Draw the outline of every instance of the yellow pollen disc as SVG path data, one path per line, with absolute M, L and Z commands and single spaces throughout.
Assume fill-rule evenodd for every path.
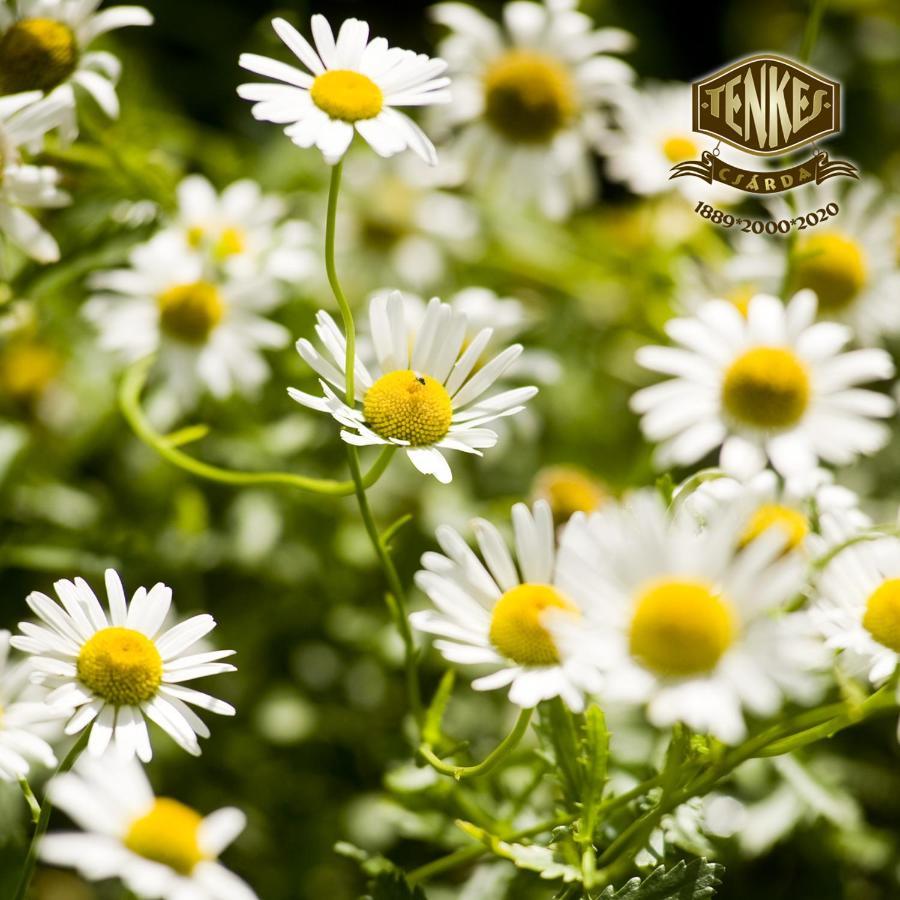
M 76 69 L 78 58 L 78 50 L 74 34 L 69 26 L 62 22 L 46 18 L 27 18 L 14 23 L 0 38 L 0 94 L 11 94 L 33 90 L 50 91 L 68 78 Z
M 867 267 L 865 255 L 858 242 L 840 233 L 834 232 L 813 235 L 799 242 L 796 249 L 792 285 L 795 290 L 806 288 L 814 290 L 818 297 L 820 311 L 826 313 L 838 313 L 850 307 L 865 285 L 867 278 Z
M 741 546 L 745 546 L 772 528 L 780 530 L 785 541 L 785 551 L 795 550 L 802 545 L 809 532 L 809 528 L 806 516 L 798 510 L 779 504 L 763 504 L 753 514 L 740 540 Z
M 116 706 L 139 705 L 153 698 L 162 682 L 163 668 L 162 658 L 153 642 L 143 634 L 132 629 L 120 627 L 110 627 L 96 632 L 82 647 L 77 660 L 77 672 L 79 680 L 97 696 Z
M 187 230 L 186 238 L 189 245 L 192 249 L 199 249 L 203 244 L 206 232 L 202 226 L 190 226 Z
M 575 84 L 567 69 L 553 57 L 532 51 L 512 50 L 501 57 L 489 67 L 484 77 L 485 103 L 485 114 L 489 123 L 506 138 L 515 142 L 540 144 L 547 142 L 568 125 L 577 114 L 577 96 Z
M 381 113 L 384 103 L 384 97 L 381 88 L 368 77 L 358 72 L 349 70 L 329 70 L 316 77 L 310 92 L 313 102 L 332 118 L 351 123 L 374 118 Z
M 549 610 L 555 610 L 576 617 L 580 615 L 578 608 L 550 585 L 526 583 L 518 586 L 503 594 L 494 606 L 489 634 L 492 644 L 505 657 L 521 665 L 534 666 L 547 666 L 559 663 L 559 654 L 553 638 L 543 623 L 544 614 Z
M 152 809 L 142 817 L 132 822 L 124 839 L 125 846 L 134 853 L 146 859 L 167 866 L 183 876 L 189 876 L 198 863 L 208 858 L 202 851 L 199 844 L 199 830 L 203 820 L 197 812 L 173 799 L 161 797 L 155 799 Z
M 862 623 L 876 641 L 896 652 L 900 653 L 900 579 L 891 579 L 882 583 L 869 597 Z
M 224 301 L 215 285 L 204 281 L 179 285 L 168 289 L 157 297 L 161 328 L 169 336 L 186 343 L 197 345 L 203 344 L 222 319 L 225 311 Z
M 709 585 L 702 582 L 669 580 L 651 585 L 638 597 L 630 631 L 630 653 L 651 670 L 666 676 L 689 676 L 711 671 L 732 643 L 735 633 L 735 621 L 728 603 Z
M 725 373 L 722 391 L 722 402 L 726 412 L 741 424 L 763 429 L 786 429 L 798 423 L 807 409 L 810 397 L 810 379 L 805 365 L 790 349 L 777 347 L 757 347 L 746 352 L 735 360 Z
M 673 164 L 687 160 L 696 158 L 699 154 L 699 148 L 695 141 L 688 137 L 680 135 L 674 135 L 669 137 L 663 142 L 662 151 L 666 158 Z
M 0 352 L 0 400 L 7 398 L 19 403 L 29 403 L 38 400 L 59 372 L 63 364 L 56 351 L 45 345 L 32 341 L 23 341 L 10 344 Z
M 737 287 L 726 294 L 725 299 L 735 306 L 745 319 L 748 313 L 750 302 L 759 291 L 753 284 L 745 284 Z
M 363 411 L 366 423 L 381 437 L 406 441 L 415 446 L 424 446 L 436 443 L 446 436 L 450 428 L 453 414 L 451 399 L 444 386 L 430 376 L 420 375 L 410 370 L 400 370 L 383 375 L 367 392 L 364 401 Z
M 220 260 L 225 260 L 232 256 L 240 254 L 244 252 L 246 248 L 246 240 L 244 232 L 240 228 L 230 227 L 223 230 L 218 240 L 214 249 L 215 256 Z
M 555 466 L 543 470 L 538 476 L 535 489 L 537 495 L 549 503 L 557 524 L 567 521 L 576 512 L 592 512 L 598 509 L 606 498 L 606 493 L 600 483 L 586 472 L 573 466 Z

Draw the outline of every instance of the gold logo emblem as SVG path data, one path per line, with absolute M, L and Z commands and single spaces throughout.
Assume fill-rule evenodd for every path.
M 766 157 L 783 155 L 841 131 L 841 84 L 792 61 L 775 55 L 759 55 L 739 61 L 692 84 L 692 130 L 749 153 Z M 818 183 L 835 176 L 858 177 L 856 168 L 847 162 L 829 160 L 827 153 L 816 148 L 816 153 L 804 163 L 780 170 L 755 172 L 730 165 L 720 157 L 718 143 L 714 151 L 703 153 L 700 160 L 683 162 L 673 167 L 670 178 L 686 176 L 700 177 L 708 183 L 715 181 L 753 193 L 776 193 L 813 181 Z

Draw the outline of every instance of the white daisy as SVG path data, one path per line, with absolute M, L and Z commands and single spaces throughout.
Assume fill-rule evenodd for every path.
M 321 355 L 306 338 L 296 342 L 301 357 L 318 373 L 325 396 L 317 397 L 290 387 L 289 395 L 300 404 L 331 415 L 344 427 L 340 435 L 346 442 L 360 446 L 389 445 L 403 447 L 414 466 L 424 474 L 433 474 L 441 483 L 449 483 L 453 476 L 441 450 L 456 450 L 477 455 L 496 444 L 498 434 L 483 426 L 499 418 L 519 413 L 538 390 L 534 387 L 521 387 L 484 398 L 484 394 L 507 370 L 524 349 L 519 344 L 509 347 L 477 369 L 493 332 L 485 327 L 466 346 L 467 318 L 433 297 L 412 342 L 402 294 L 395 292 L 374 297 L 370 303 L 370 331 L 374 348 L 375 377 L 358 357 L 355 364 L 355 394 L 358 405 L 348 406 L 334 391 L 345 392 L 345 338 L 331 317 L 324 310 L 318 313 L 316 331 L 328 355 Z
M 369 24 L 352 18 L 344 21 L 336 38 L 323 15 L 314 15 L 311 22 L 315 48 L 292 26 L 282 18 L 272 20 L 273 29 L 308 71 L 256 54 L 241 54 L 240 64 L 244 69 L 279 81 L 283 84 L 257 83 L 240 85 L 238 92 L 242 98 L 254 101 L 253 114 L 257 120 L 289 125 L 284 132 L 300 148 L 318 147 L 329 164 L 336 164 L 346 153 L 356 131 L 380 156 L 389 157 L 409 148 L 431 165 L 438 161 L 434 146 L 421 129 L 396 107 L 419 106 L 450 102 L 449 79 L 442 76 L 447 63 L 415 52 L 389 46 L 384 38 L 369 39 Z
M 480 518 L 471 522 L 484 563 L 453 527 L 440 526 L 436 537 L 445 555 L 431 552 L 422 555 L 423 569 L 416 574 L 416 583 L 437 609 L 414 612 L 409 619 L 417 630 L 441 637 L 434 645 L 451 662 L 491 667 L 492 672 L 472 682 L 477 691 L 509 687 L 510 702 L 528 709 L 547 699 L 560 696 L 575 712 L 584 709 L 584 692 L 594 690 L 601 684 L 594 668 L 556 644 L 548 626 L 551 621 L 560 617 L 581 621 L 583 591 L 562 591 L 552 513 L 548 503 L 539 500 L 531 511 L 526 504 L 516 504 L 511 512 L 515 538 L 515 560 L 508 550 L 506 541 L 492 524 Z
M 257 900 L 250 887 L 218 862 L 219 855 L 243 831 L 247 817 L 237 808 L 223 808 L 205 817 L 175 799 L 155 796 L 142 768 L 135 762 L 112 757 L 96 760 L 82 756 L 73 772 L 54 778 L 49 787 L 50 801 L 82 828 L 82 832 L 52 833 L 42 839 L 40 857 L 49 864 L 74 868 L 92 882 L 118 877 L 136 896 L 150 900 Z
M 28 776 L 31 766 L 35 762 L 47 767 L 55 767 L 57 760 L 47 739 L 45 724 L 65 716 L 65 710 L 53 707 L 43 701 L 45 691 L 38 689 L 40 696 L 35 696 L 35 689 L 30 680 L 31 669 L 26 661 L 14 663 L 9 660 L 10 632 L 0 629 L 0 781 L 14 781 Z
M 716 139 L 692 132 L 691 85 L 678 83 L 653 84 L 643 89 L 619 94 L 616 113 L 618 129 L 607 132 L 600 141 L 600 149 L 607 158 L 607 174 L 613 181 L 622 182 L 636 195 L 653 195 L 676 191 L 695 201 L 700 199 L 710 203 L 738 203 L 746 199 L 746 193 L 716 182 L 710 185 L 695 177 L 670 178 L 673 166 L 686 160 L 699 160 L 704 150 L 714 151 Z M 735 166 L 760 169 L 760 159 L 730 147 L 721 150 Z
M 646 704 L 648 719 L 659 728 L 680 722 L 732 744 L 746 735 L 744 709 L 757 716 L 772 716 L 780 709 L 783 694 L 808 703 L 818 694 L 814 672 L 823 665 L 823 650 L 805 614 L 776 615 L 803 588 L 803 562 L 793 554 L 782 554 L 784 540 L 770 532 L 738 549 L 744 518 L 743 510 L 730 509 L 702 531 L 686 516 L 671 517 L 655 492 L 633 494 L 627 504 L 609 504 L 588 517 L 577 514 L 562 533 L 559 554 L 559 588 L 565 593 L 582 590 L 588 612 L 586 628 L 560 619 L 551 626 L 560 644 L 594 661 L 604 677 L 602 697 L 611 702 Z
M 191 175 L 181 181 L 177 190 L 178 205 L 174 220 L 168 228 L 179 235 L 185 249 L 200 252 L 215 266 L 221 267 L 231 276 L 237 278 L 268 276 L 287 281 L 295 281 L 308 278 L 317 267 L 317 257 L 312 248 L 315 238 L 310 225 L 296 221 L 285 221 L 286 207 L 280 196 L 264 195 L 257 182 L 247 179 L 234 182 L 219 194 L 208 180 L 200 175 Z
M 34 259 L 43 263 L 57 262 L 59 258 L 59 248 L 55 240 L 25 208 L 56 208 L 67 205 L 70 201 L 69 196 L 59 188 L 60 173 L 53 167 L 28 164 L 23 161 L 20 149 L 42 141 L 44 135 L 59 124 L 64 111 L 59 101 L 50 99 L 39 102 L 41 95 L 37 92 L 28 92 L 0 98 L 0 233 Z
M 88 750 L 95 757 L 104 753 L 112 740 L 123 755 L 135 755 L 147 762 L 153 757 L 145 719 L 155 722 L 191 755 L 201 753 L 197 737 L 209 737 L 209 730 L 187 703 L 220 715 L 234 715 L 234 707 L 186 686 L 182 682 L 235 670 L 234 666 L 219 661 L 235 651 L 213 651 L 184 655 L 187 651 L 217 625 L 211 615 L 198 615 L 161 632 L 171 606 L 172 590 L 160 583 L 148 590 L 139 587 L 128 604 L 118 575 L 111 569 L 106 571 L 109 616 L 84 579 L 60 580 L 53 585 L 61 603 L 37 591 L 27 597 L 28 605 L 47 627 L 26 622 L 19 624 L 22 634 L 11 639 L 13 647 L 30 654 L 35 679 L 51 688 L 46 702 L 74 710 L 65 730 L 70 736 L 91 727 Z
M 799 233 L 791 258 L 789 283 L 792 290 L 811 289 L 818 295 L 820 317 L 842 321 L 850 325 L 860 340 L 869 343 L 900 330 L 900 306 L 896 301 L 900 288 L 900 271 L 896 249 L 896 225 L 899 204 L 876 179 L 866 178 L 860 181 L 830 180 L 821 185 L 802 188 L 792 193 L 793 206 L 789 206 L 784 198 L 773 198 L 769 204 L 774 219 L 812 215 L 835 202 L 839 213 Z M 774 264 L 780 264 L 783 276 L 788 257 L 779 241 L 767 243 Z
M 105 51 L 87 52 L 89 45 L 98 37 L 110 31 L 127 26 L 153 24 L 153 17 L 148 10 L 137 6 L 119 6 L 97 11 L 101 0 L 12 0 L 0 6 L 0 94 L 10 94 L 33 90 L 45 92 L 52 103 L 60 103 L 66 112 L 60 124 L 62 137 L 69 141 L 78 136 L 75 87 L 86 90 L 109 117 L 117 118 L 120 110 L 115 88 L 122 66 L 115 56 Z
M 874 349 L 841 352 L 851 337 L 850 329 L 835 323 L 815 323 L 816 299 L 811 291 L 799 292 L 786 305 L 771 295 L 758 295 L 749 302 L 746 319 L 730 302 L 713 299 L 701 307 L 695 317 L 672 319 L 665 330 L 680 347 L 642 347 L 636 360 L 646 368 L 675 377 L 638 392 L 632 399 L 632 409 L 643 415 L 642 427 L 649 440 L 662 442 L 655 457 L 660 466 L 693 464 L 721 445 L 720 466 L 741 478 L 763 468 L 767 457 L 782 475 L 814 469 L 819 459 L 842 466 L 851 463 L 859 453 L 872 454 L 888 440 L 889 429 L 875 419 L 892 416 L 895 403 L 885 395 L 855 387 L 862 383 L 892 377 L 895 366 L 885 352 Z
M 607 54 L 629 50 L 633 38 L 615 27 L 596 30 L 590 17 L 576 9 L 576 0 L 516 1 L 503 6 L 503 28 L 470 5 L 457 2 L 436 4 L 432 11 L 434 19 L 452 30 L 438 49 L 449 61 L 454 80 L 454 102 L 445 118 L 451 126 L 463 126 L 451 153 L 463 161 L 473 181 L 494 186 L 504 201 L 535 201 L 547 216 L 560 218 L 592 200 L 596 191 L 591 147 L 605 127 L 605 109 L 631 80 L 634 72 L 623 62 Z
M 158 351 L 160 368 L 171 391 L 189 403 L 203 384 L 218 398 L 237 392 L 252 394 L 267 380 L 269 370 L 260 350 L 285 347 L 290 335 L 282 326 L 262 316 L 280 302 L 282 292 L 268 276 L 234 277 L 212 273 L 202 255 L 185 250 L 180 235 L 165 232 L 132 250 L 129 267 L 95 274 L 89 282 L 95 293 L 85 307 L 85 314 L 100 331 L 100 345 L 132 361 Z

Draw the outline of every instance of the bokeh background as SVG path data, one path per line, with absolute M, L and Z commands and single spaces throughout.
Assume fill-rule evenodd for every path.
M 16 283 L 17 293 L 33 302 L 42 338 L 54 353 L 51 418 L 36 414 L 35 397 L 0 396 L 0 623 L 9 628 L 26 613 L 25 594 L 79 573 L 97 584 L 106 565 L 115 565 L 130 589 L 160 580 L 172 585 L 180 612 L 210 610 L 218 620 L 217 643 L 237 649 L 238 674 L 218 679 L 217 691 L 240 711 L 234 720 L 216 720 L 199 765 L 158 735 L 151 772 L 158 790 L 205 810 L 232 803 L 248 811 L 250 825 L 227 859 L 268 900 L 343 900 L 360 896 L 364 883 L 355 864 L 334 853 L 334 843 L 343 838 L 411 867 L 432 859 L 461 811 L 451 789 L 432 792 L 427 809 L 417 809 L 397 641 L 380 597 L 381 578 L 351 501 L 329 501 L 285 490 L 238 490 L 200 482 L 167 465 L 131 435 L 115 404 L 116 369 L 96 352 L 89 328 L 78 315 L 86 273 L 118 262 L 149 230 L 134 220 L 121 227 L 121 199 L 169 202 L 180 175 L 200 170 L 221 186 L 246 175 L 287 196 L 297 217 L 323 225 L 325 170 L 317 154 L 298 151 L 274 129 L 255 124 L 234 89 L 243 79 L 236 60 L 245 49 L 282 56 L 267 21 L 278 13 L 303 26 L 311 12 L 324 12 L 333 22 L 358 15 L 396 44 L 432 51 L 439 33 L 427 20 L 427 3 L 375 0 L 279 4 L 251 0 L 150 0 L 157 26 L 123 32 L 109 42 L 124 60 L 121 122 L 97 124 L 95 138 L 120 156 L 117 169 L 87 164 L 70 170 L 71 189 L 90 199 L 52 217 L 65 259 L 59 266 L 29 269 Z M 655 478 L 627 400 L 642 377 L 633 365 L 633 348 L 658 336 L 675 294 L 674 258 L 686 252 L 715 262 L 728 254 L 719 234 L 672 230 L 616 185 L 604 184 L 601 201 L 565 226 L 513 214 L 486 217 L 483 243 L 472 257 L 451 262 L 441 293 L 478 283 L 523 300 L 533 320 L 524 342 L 553 355 L 558 372 L 536 401 L 531 416 L 507 429 L 503 448 L 476 466 L 458 465 L 455 483 L 445 490 L 399 464 L 373 493 L 382 523 L 409 512 L 415 517 L 398 542 L 398 566 L 408 582 L 438 522 L 463 523 L 475 514 L 504 517 L 513 501 L 534 496 L 536 474 L 554 464 L 578 464 L 615 494 Z M 728 871 L 721 900 L 885 900 L 899 896 L 900 758 L 892 721 L 854 730 L 825 747 L 816 763 L 835 789 L 851 789 L 861 802 L 862 820 L 840 811 L 801 823 L 787 840 L 748 862 L 725 840 L 716 848 Z M 602 23 L 626 27 L 639 41 L 629 59 L 643 79 L 690 80 L 736 57 L 762 49 L 796 53 L 808 13 L 806 3 L 760 0 L 694 4 L 586 0 L 584 7 Z M 833 0 L 812 63 L 845 83 L 846 129 L 834 147 L 896 190 L 900 171 L 900 17 L 893 0 Z M 283 386 L 309 384 L 309 373 L 292 351 L 273 356 L 275 373 L 260 402 L 205 403 L 193 418 L 213 430 L 192 452 L 236 468 L 285 468 L 330 474 L 341 470 L 343 455 L 330 424 L 290 403 Z M 0 896 L 6 896 L 23 836 L 24 808 L 15 790 L 0 792 Z M 453 727 L 491 746 L 500 703 L 458 690 Z M 295 285 L 278 318 L 297 336 L 308 334 L 316 307 L 332 305 L 321 278 Z M 34 894 L 44 900 L 121 897 L 117 887 L 88 887 L 65 873 L 44 872 Z M 385 250 L 376 240 L 368 258 L 345 251 L 341 266 L 356 303 L 383 282 L 369 260 Z M 856 486 L 883 496 L 897 492 L 898 441 L 856 477 Z M 552 890 L 523 883 L 507 887 L 509 897 L 551 897 Z M 451 883 L 428 891 L 437 900 L 460 895 Z M 771 771 L 746 775 L 762 796 Z M 435 685 L 440 667 L 426 664 L 426 688 Z M 396 239 L 372 224 L 373 240 Z M 488 893 L 469 893 L 466 900 L 491 900 Z M 500 3 L 477 4 L 496 15 Z

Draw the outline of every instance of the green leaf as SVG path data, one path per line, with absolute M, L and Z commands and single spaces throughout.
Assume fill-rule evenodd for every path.
M 552 753 L 551 764 L 555 769 L 565 799 L 570 806 L 580 800 L 582 775 L 580 764 L 580 741 L 574 717 L 570 710 L 558 699 L 543 702 L 540 706 L 539 732 Z
M 591 843 L 597 827 L 599 811 L 607 778 L 609 755 L 609 736 L 603 711 L 598 706 L 591 706 L 587 711 L 584 718 L 584 730 L 580 758 L 580 766 L 582 773 L 582 819 L 581 840 L 585 843 Z
M 367 887 L 368 893 L 360 900 L 428 900 L 421 887 L 409 885 L 405 873 L 384 857 L 370 855 L 365 851 L 347 842 L 338 842 L 334 848 L 336 853 L 357 862 L 364 873 L 370 877 Z
M 686 864 L 683 860 L 667 870 L 663 866 L 657 869 L 643 880 L 636 876 L 617 892 L 610 886 L 599 896 L 598 900 L 704 900 L 714 896 L 716 887 L 720 884 L 721 866 L 703 859 L 697 859 Z
M 426 712 L 422 733 L 423 741 L 432 746 L 437 746 L 442 740 L 443 735 L 442 726 L 443 718 L 452 693 L 455 681 L 455 674 L 454 670 L 448 670 L 443 677 Z

